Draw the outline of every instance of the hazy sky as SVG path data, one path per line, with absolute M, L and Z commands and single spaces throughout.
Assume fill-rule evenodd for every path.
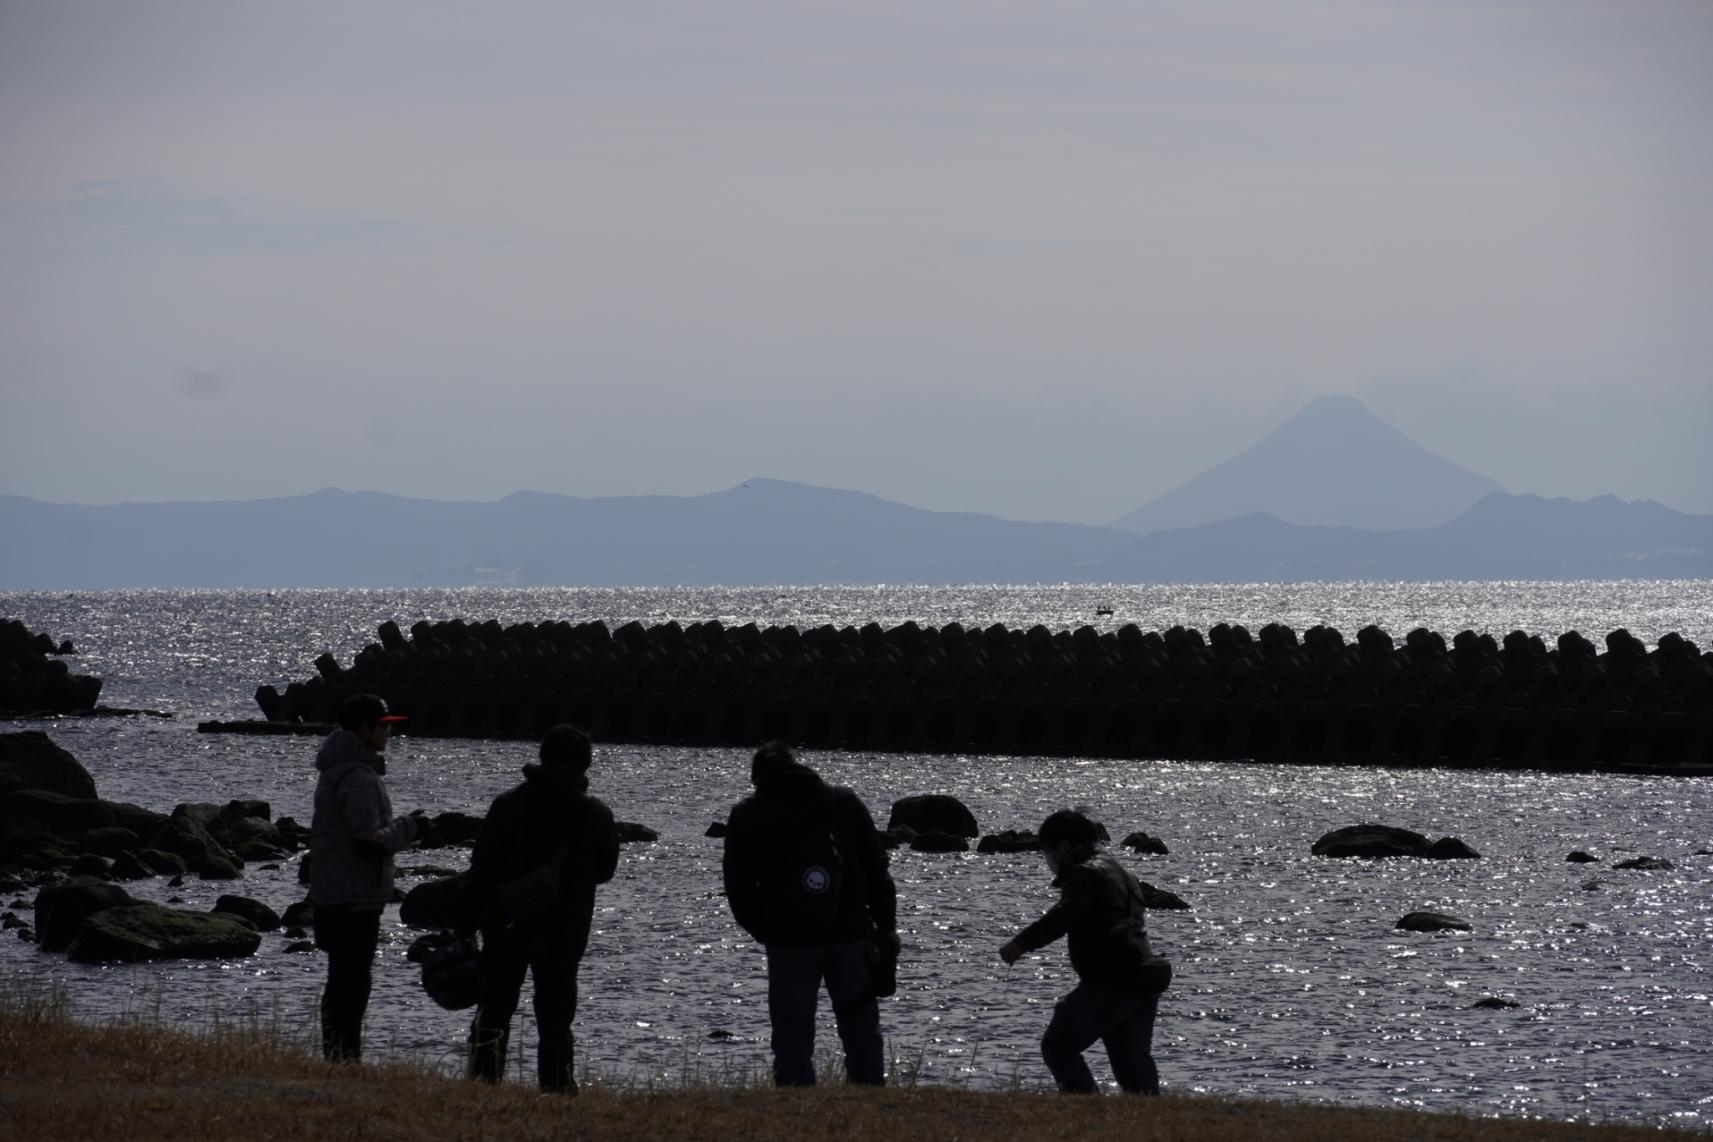
M 338 487 L 487 500 L 521 488 L 581 495 L 710 492 L 757 474 L 863 490 L 921 506 L 1104 523 L 1250 444 L 1313 396 L 1349 392 L 1426 446 L 1515 490 L 1582 498 L 1605 491 L 1713 513 L 1713 2 L 1116 3 L 876 0 L 842 3 L 130 3 L 0 0 L 0 492 L 61 501 L 251 498 Z

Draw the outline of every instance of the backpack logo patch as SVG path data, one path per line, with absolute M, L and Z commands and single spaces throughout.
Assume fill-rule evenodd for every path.
M 820 895 L 826 893 L 832 885 L 833 878 L 828 869 L 820 865 L 812 865 L 804 870 L 802 877 L 802 885 L 805 891 L 815 895 Z

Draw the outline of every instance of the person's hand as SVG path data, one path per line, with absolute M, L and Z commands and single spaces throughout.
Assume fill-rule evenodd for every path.
M 1024 953 L 1014 939 L 1001 946 L 999 950 L 999 957 L 1008 965 L 1014 964 Z

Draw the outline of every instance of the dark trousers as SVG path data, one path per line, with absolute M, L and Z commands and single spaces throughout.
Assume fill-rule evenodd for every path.
M 1098 1039 L 1104 1043 L 1116 1081 L 1125 1093 L 1158 1095 L 1158 1072 L 1151 1054 L 1151 1042 L 1159 996 L 1133 995 L 1081 983 L 1057 1003 L 1041 1044 L 1043 1057 L 1061 1092 L 1096 1094 L 1096 1085 L 1082 1054 Z
M 360 909 L 349 906 L 315 904 L 313 911 L 315 945 L 328 956 L 328 973 L 321 1004 L 322 1055 L 329 1061 L 360 1061 L 362 1051 L 362 1025 L 371 990 L 372 964 L 378 944 L 381 915 L 380 909 Z
M 816 1015 L 821 984 L 825 981 L 843 1048 L 848 1082 L 872 1085 L 884 1085 L 884 1047 L 879 1025 L 879 1009 L 870 978 L 868 941 L 812 945 L 767 944 L 768 990 L 775 1083 L 779 1086 L 814 1085 L 813 1053 Z
M 526 972 L 533 977 L 533 1008 L 540 1038 L 538 1049 L 538 1078 L 541 1091 L 573 1092 L 574 1041 L 571 1027 L 577 1004 L 577 974 L 582 947 L 568 924 L 531 932 L 485 931 L 481 959 L 481 999 L 471 1031 L 469 1076 L 494 1083 L 500 1082 L 508 1047 L 510 1024 L 518 1006 Z

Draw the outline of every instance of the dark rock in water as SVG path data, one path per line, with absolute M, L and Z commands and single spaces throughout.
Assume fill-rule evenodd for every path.
M 271 821 L 272 815 L 270 804 L 264 800 L 250 798 L 230 800 L 221 810 L 221 817 L 231 821 L 237 821 L 247 818 L 255 818 L 265 822 Z
M 709 1032 L 707 1038 L 711 1040 L 730 1040 L 735 1037 L 731 1031 L 723 1029 L 714 1029 Z
M 197 819 L 193 807 L 182 805 L 148 842 L 148 847 L 172 853 L 183 859 L 190 870 L 199 871 L 212 859 L 224 859 L 231 863 L 231 855 L 209 833 Z
M 1481 854 L 1458 838 L 1446 836 L 1434 842 L 1420 855 L 1426 859 L 1481 859 Z
M 1600 891 L 1603 887 L 1603 882 L 1597 879 L 1592 879 L 1581 883 L 1581 889 L 1586 892 L 1591 892 Z
M 288 855 L 285 851 L 260 841 L 246 840 L 237 842 L 233 847 L 233 855 L 245 862 L 276 862 L 286 859 Z
M 307 940 L 297 940 L 297 941 L 287 944 L 283 950 L 284 953 L 290 954 L 314 952 L 316 948 L 314 944 Z
M 1576 863 L 1593 863 L 1598 862 L 1599 858 L 1583 851 L 1578 850 L 1570 853 L 1565 858 L 1567 862 Z
M 282 929 L 282 935 L 289 939 L 303 939 L 309 934 L 305 928 L 298 926 L 289 926 Z
M 17 937 L 24 942 L 37 943 L 36 934 L 30 927 L 22 927 L 17 930 Z
M 188 871 L 188 866 L 184 859 L 176 854 L 157 849 L 142 849 L 137 855 L 140 861 L 155 875 L 178 876 Z
M 26 926 L 25 922 L 10 911 L 0 914 L 0 930 L 7 930 Z
M 727 823 L 723 821 L 715 821 L 710 824 L 703 836 L 710 838 L 722 838 L 726 836 L 728 831 Z
M 1472 1008 L 1501 1010 L 1506 1009 L 1516 1009 L 1522 1006 L 1518 1001 L 1503 998 L 1490 996 L 1477 1001 L 1470 1005 Z
M 67 947 L 87 918 L 103 910 L 128 905 L 136 901 L 121 887 L 91 878 L 75 878 L 42 889 L 37 894 L 34 907 L 35 930 L 40 934 L 40 945 L 44 950 L 59 951 Z
M 481 816 L 453 811 L 447 811 L 428 818 L 427 841 L 418 843 L 430 848 L 472 844 L 478 837 L 483 821 Z
M 154 871 L 144 864 L 135 852 L 122 852 L 113 858 L 113 866 L 111 871 L 112 879 L 130 881 L 149 879 L 156 875 Z
M 77 798 L 49 790 L 21 789 L 0 795 L 0 837 L 44 836 L 69 842 L 95 831 L 116 826 L 114 811 L 106 803 L 90 798 Z
M 1158 887 L 1144 881 L 1139 881 L 1139 886 L 1143 889 L 1145 907 L 1150 910 L 1190 910 L 1191 906 L 1175 893 Z
M 614 823 L 620 844 L 654 842 L 659 840 L 659 834 L 654 830 L 637 823 L 620 821 Z
M 58 746 L 44 733 L 37 730 L 0 734 L 0 795 L 24 789 L 44 790 L 72 798 L 93 800 L 97 795 L 95 784 L 87 770 L 69 753 Z
M 1648 856 L 1643 856 L 1617 863 L 1613 867 L 1620 870 L 1667 871 L 1675 869 L 1675 864 L 1667 859 Z
M 307 899 L 289 905 L 282 914 L 281 920 L 284 925 L 309 927 L 313 925 L 313 906 Z
M 884 830 L 879 830 L 877 834 L 883 847 L 889 850 L 908 845 L 916 838 L 917 831 L 907 826 L 895 826 Z
M 68 871 L 72 876 L 91 876 L 111 880 L 114 863 L 111 859 L 86 852 L 75 860 Z
M 1469 931 L 1473 929 L 1470 923 L 1456 916 L 1426 911 L 1417 911 L 1406 914 L 1395 923 L 1394 928 L 1416 932 L 1434 932 L 1446 930 Z
M 234 895 L 222 895 L 217 898 L 212 912 L 236 915 L 249 920 L 261 931 L 274 931 L 282 926 L 282 919 L 270 906 L 251 898 Z
M 219 856 L 213 856 L 208 859 L 198 873 L 199 878 L 203 880 L 234 880 L 242 877 L 241 868 L 234 860 Z
M 908 844 L 912 851 L 936 853 L 969 851 L 968 841 L 963 837 L 935 830 L 926 830 L 918 833 Z
M 1018 830 L 1007 830 L 981 837 L 976 850 L 981 853 L 1011 853 L 1040 851 L 1042 847 L 1038 837 L 1034 832 Z
M 442 879 L 424 882 L 413 887 L 404 897 L 399 914 L 401 922 L 411 927 L 439 929 L 464 929 L 472 926 L 478 909 L 477 884 L 465 874 Z
M 244 957 L 255 953 L 261 939 L 253 926 L 236 917 L 218 913 L 198 913 L 141 903 L 106 909 L 86 919 L 68 949 L 68 958 L 82 963 L 131 962 L 179 959 L 215 959 Z
M 1140 854 L 1168 855 L 1168 849 L 1163 841 L 1144 832 L 1138 831 L 1130 834 L 1125 837 L 1122 844 Z
M 127 828 L 113 826 L 92 829 L 77 837 L 77 845 L 85 852 L 107 857 L 116 857 L 125 852 L 133 852 L 141 845 L 141 840 L 135 832 Z
M 1426 837 L 1410 830 L 1375 824 L 1360 824 L 1334 830 L 1324 835 L 1316 841 L 1311 850 L 1312 855 L 1332 857 L 1363 857 L 1378 858 L 1422 855 L 1430 846 Z
M 174 875 L 168 883 L 168 887 L 174 888 L 181 887 L 184 883 L 184 874 Z
M 910 795 L 897 801 L 892 806 L 887 828 L 907 826 L 918 833 L 939 832 L 962 838 L 972 838 L 980 836 L 980 829 L 972 812 L 957 797 L 941 794 Z

